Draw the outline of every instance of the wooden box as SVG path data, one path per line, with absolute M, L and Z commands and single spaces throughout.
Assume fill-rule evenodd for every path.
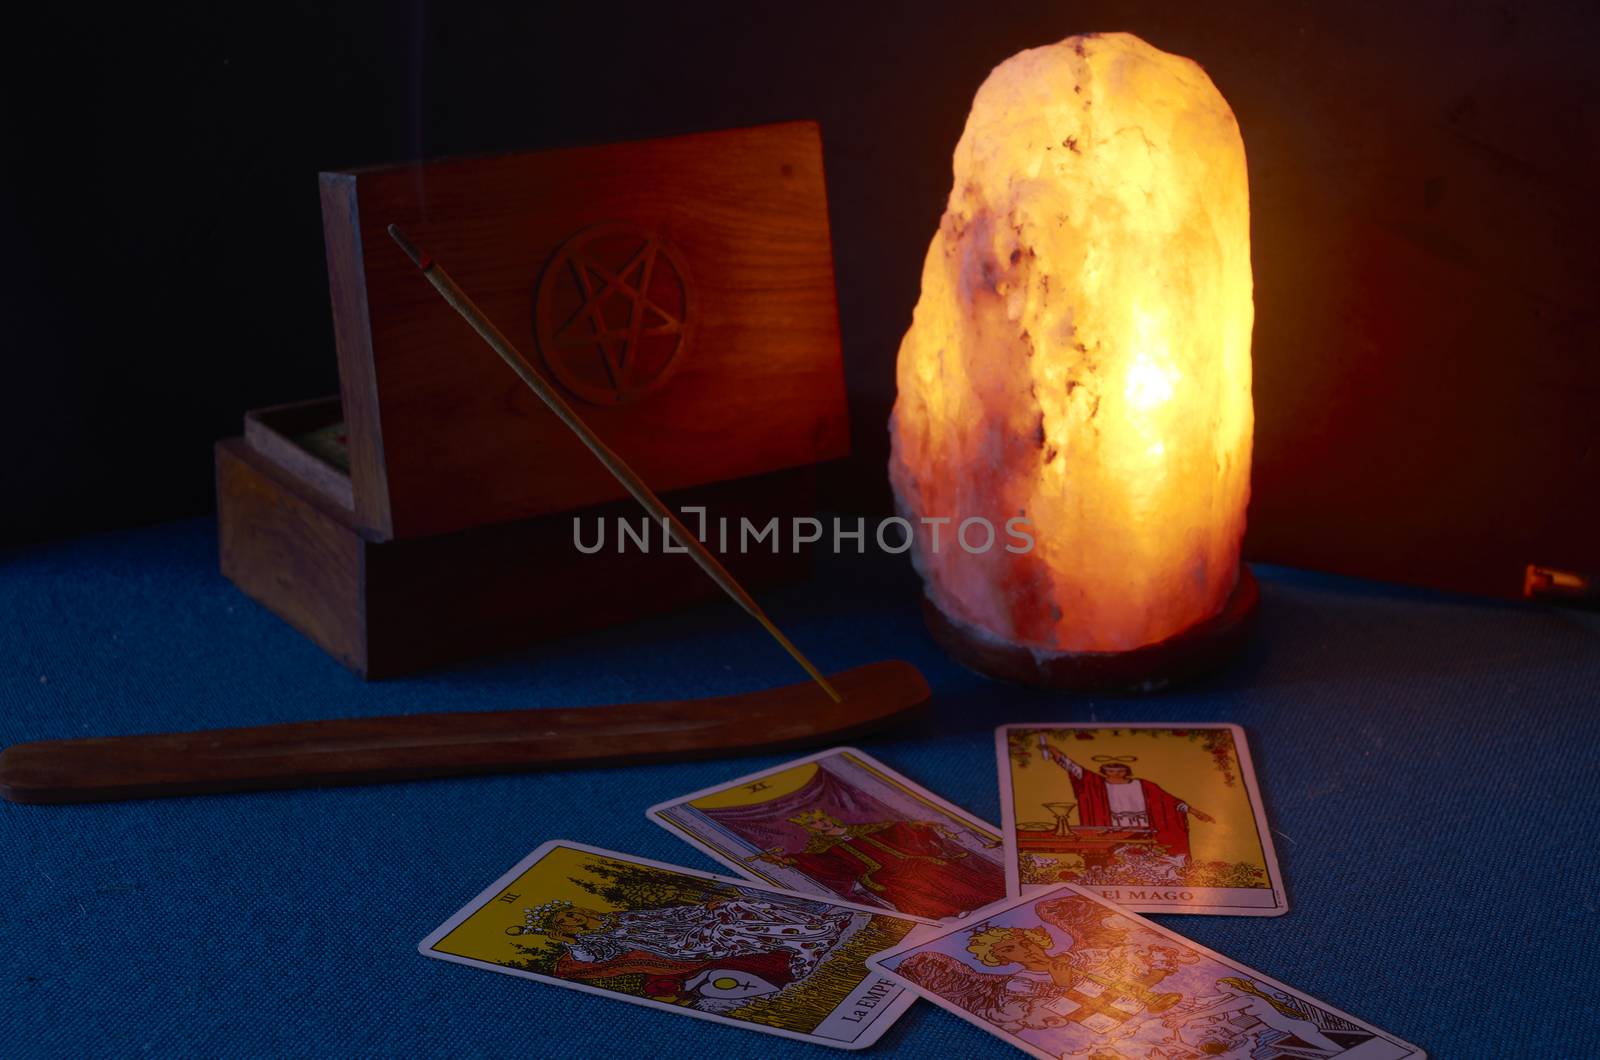
M 321 193 L 341 385 L 341 397 L 251 412 L 242 435 L 216 447 L 221 560 L 226 576 L 349 666 L 370 677 L 394 675 L 709 599 L 718 592 L 687 556 L 651 551 L 581 553 L 574 545 L 575 518 L 592 541 L 594 519 L 643 518 L 625 492 L 443 301 L 384 233 L 395 222 L 432 253 L 595 428 L 673 507 L 705 505 L 713 518 L 786 519 L 810 511 L 810 466 L 847 453 L 848 435 L 820 142 L 814 123 L 792 123 L 636 143 L 322 174 Z M 764 548 L 723 559 L 740 579 L 759 585 L 798 573 L 798 557 Z

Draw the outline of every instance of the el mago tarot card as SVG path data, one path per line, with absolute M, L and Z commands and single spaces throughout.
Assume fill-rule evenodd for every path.
M 1064 882 L 1078 884 L 1135 911 L 1256 916 L 1281 916 L 1288 904 L 1243 730 L 1234 724 L 1203 723 L 1190 725 L 1016 724 L 999 727 L 996 740 L 1009 890 L 1018 895 Z

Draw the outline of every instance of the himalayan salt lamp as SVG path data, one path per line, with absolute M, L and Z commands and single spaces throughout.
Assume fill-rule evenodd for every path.
M 1235 117 L 1200 65 L 1118 32 L 1084 35 L 1018 54 L 995 68 L 979 90 L 954 156 L 954 188 L 925 260 L 920 298 L 899 352 L 890 472 L 901 514 L 911 520 L 1026 518 L 1035 545 L 1028 551 L 973 551 L 918 533 L 913 556 L 925 584 L 929 623 L 940 642 L 973 668 L 1027 683 L 1067 688 L 1156 687 L 1212 662 L 1238 643 L 1259 595 L 1239 556 L 1248 498 L 1253 417 L 1250 344 L 1253 315 L 1246 158 Z

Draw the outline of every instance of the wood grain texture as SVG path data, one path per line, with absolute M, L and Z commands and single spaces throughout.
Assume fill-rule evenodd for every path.
M 341 407 L 349 430 L 350 472 L 353 502 L 360 524 L 388 538 L 392 527 L 365 274 L 365 264 L 355 178 L 349 174 L 320 174 L 320 188 L 327 269 L 339 367 Z
M 359 672 L 367 668 L 363 574 L 365 542 L 355 527 L 353 515 L 310 490 L 286 488 L 285 473 L 238 438 L 218 442 L 215 448 L 220 563 L 222 574 L 341 662 Z
M 300 444 L 299 437 L 342 420 L 341 402 L 336 397 L 275 406 L 246 412 L 244 426 L 244 440 L 249 447 L 288 471 L 293 477 L 343 509 L 354 511 L 353 489 L 348 471 L 332 465 Z
M 221 562 L 223 575 L 346 665 L 369 679 L 393 677 L 716 600 L 721 593 L 687 555 L 662 553 L 659 527 L 652 528 L 652 552 L 615 548 L 618 518 L 637 529 L 645 518 L 631 498 L 562 513 L 414 539 L 380 541 L 358 523 L 358 516 L 270 455 L 232 438 L 216 447 Z M 711 517 L 748 518 L 757 526 L 811 511 L 815 470 L 805 467 L 677 491 L 662 498 L 675 508 L 704 505 Z M 724 557 L 729 570 L 750 589 L 802 578 L 808 568 L 807 556 L 754 549 Z M 574 547 L 573 520 L 581 518 L 585 542 L 593 542 L 597 522 L 607 526 L 607 548 L 587 556 Z
M 583 405 L 583 417 L 660 492 L 844 456 L 848 438 L 820 138 L 814 123 L 793 123 L 620 145 L 325 174 L 323 197 L 357 513 L 382 537 L 411 538 L 593 505 L 623 495 L 530 392 L 510 375 L 383 234 L 396 222 L 443 263 L 504 332 L 549 375 L 534 333 L 534 294 L 546 265 L 572 236 L 593 226 L 621 221 L 648 231 L 674 247 L 687 273 L 693 330 L 662 385 L 623 405 Z
M 910 663 L 886 660 L 831 675 L 844 700 L 836 705 L 812 682 L 717 698 L 590 707 L 329 720 L 188 733 L 35 742 L 13 745 L 0 754 L 0 795 L 16 803 L 76 803 L 227 792 L 370 783 L 551 768 L 675 760 L 783 750 L 845 740 L 899 720 L 925 703 L 931 693 L 921 674 Z
M 652 526 L 652 552 L 615 549 L 617 519 L 638 529 L 646 518 L 631 498 L 589 508 L 429 537 L 366 543 L 364 593 L 368 649 L 366 672 L 370 678 L 389 677 L 721 600 L 721 591 L 686 554 L 662 554 L 659 525 Z M 776 516 L 785 519 L 809 510 L 813 471 L 802 468 L 677 491 L 663 498 L 670 506 L 703 505 L 714 515 L 746 516 L 759 525 Z M 802 578 L 809 567 L 806 556 L 755 550 L 723 557 L 729 569 L 747 588 L 756 589 Z M 585 541 L 592 541 L 596 520 L 607 525 L 607 546 L 589 556 L 573 547 L 573 520 L 581 517 Z M 782 657 L 776 645 L 762 648 Z

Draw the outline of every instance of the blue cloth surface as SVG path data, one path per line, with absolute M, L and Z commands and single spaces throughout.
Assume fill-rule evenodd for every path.
M 768 595 L 773 617 L 826 669 L 900 656 L 921 667 L 937 695 L 923 719 L 860 745 L 986 819 L 1000 818 L 991 730 L 1003 721 L 1235 721 L 1247 728 L 1292 905 L 1280 919 L 1161 916 L 1164 924 L 1445 1057 L 1600 1056 L 1600 937 L 1595 913 L 1600 841 L 1600 630 L 1588 616 L 1473 601 L 1279 569 L 1258 569 L 1264 593 L 1259 631 L 1241 662 L 1212 683 L 1156 697 L 1088 700 L 1047 696 L 992 684 L 953 665 L 927 639 L 902 565 L 831 558 L 814 582 Z M 0 806 L 5 945 L 0 957 L 0 1052 L 10 1056 L 828 1056 L 818 1049 L 420 957 L 415 943 L 542 840 L 562 837 L 704 869 L 717 866 L 644 818 L 647 805 L 782 760 L 757 756 L 714 762 L 74 807 Z M 0 556 L 0 742 L 394 713 L 566 705 L 729 693 L 797 680 L 796 668 L 743 614 L 726 605 L 539 646 L 509 658 L 393 682 L 364 684 L 219 577 L 210 525 L 185 523 Z M 1007 1047 L 946 1013 L 918 1004 L 880 1043 L 879 1052 L 937 1056 L 1008 1055 Z

